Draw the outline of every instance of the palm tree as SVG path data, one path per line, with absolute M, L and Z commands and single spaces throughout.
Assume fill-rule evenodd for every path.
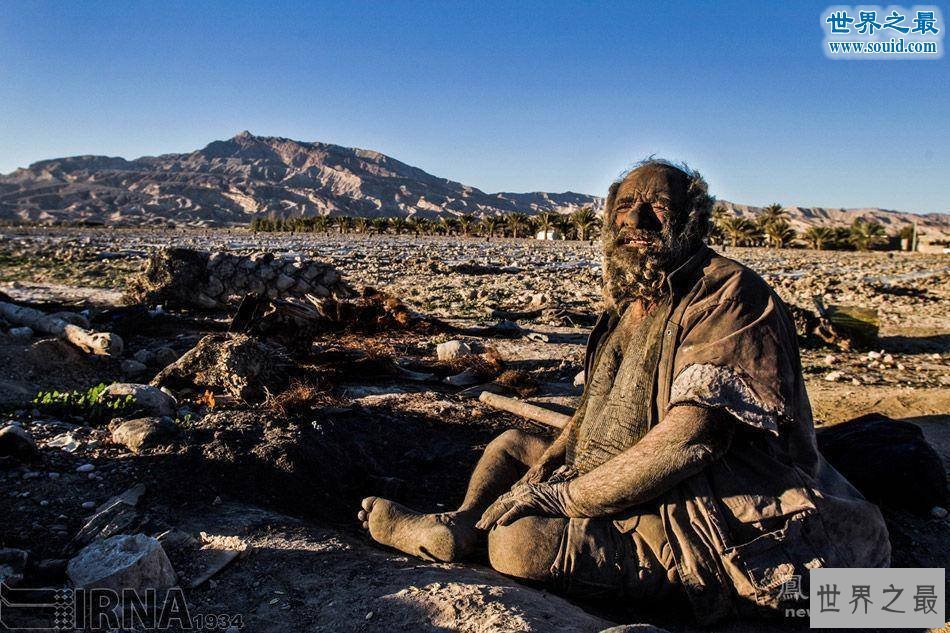
M 588 231 L 595 227 L 597 222 L 597 216 L 590 207 L 584 207 L 571 214 L 571 220 L 577 231 L 578 239 L 585 241 L 588 237 Z
M 827 246 L 832 244 L 835 236 L 833 229 L 823 226 L 812 226 L 807 229 L 802 236 L 804 241 L 815 250 L 821 251 Z
M 372 219 L 371 224 L 376 234 L 380 234 L 381 235 L 386 233 L 389 226 L 389 222 L 387 218 L 380 217 Z
M 744 245 L 753 240 L 758 232 L 754 223 L 744 217 L 734 216 L 721 221 L 721 229 L 726 238 L 730 240 L 731 246 L 735 247 L 740 245 Z
M 797 232 L 792 228 L 787 220 L 783 219 L 770 221 L 764 228 L 764 233 L 769 243 L 773 246 L 779 248 L 784 248 L 789 245 L 797 237 Z
M 487 233 L 487 237 L 492 238 L 496 230 L 500 225 L 500 219 L 496 216 L 487 216 L 481 219 L 481 223 Z
M 390 223 L 396 235 L 401 235 L 405 231 L 409 229 L 408 224 L 406 219 L 402 217 L 394 217 L 390 219 Z
M 313 228 L 314 232 L 323 232 L 328 234 L 330 229 L 331 223 L 328 217 L 323 215 L 319 215 L 314 218 L 313 223 Z
M 716 205 L 712 210 L 710 226 L 709 239 L 711 243 L 716 244 L 722 243 L 725 239 L 721 227 L 723 221 L 730 216 L 729 211 L 723 205 Z
M 555 214 L 544 211 L 546 212 L 541 212 L 534 216 L 535 223 L 538 233 L 543 234 L 544 239 L 547 239 L 547 235 L 555 227 Z
M 443 216 L 439 218 L 438 226 L 441 232 L 446 235 L 452 235 L 454 232 L 457 224 L 455 219 L 451 217 L 447 216 Z
M 418 236 L 422 233 L 425 227 L 425 223 L 423 222 L 422 218 L 415 216 L 411 216 L 406 219 L 406 227 L 413 235 Z
M 355 229 L 358 233 L 365 234 L 370 226 L 370 219 L 363 217 L 356 217 L 354 224 Z
M 514 212 L 505 216 L 505 223 L 511 232 L 513 238 L 519 238 L 522 230 L 526 230 L 530 231 L 531 226 L 529 217 L 526 214 L 518 212 Z
M 462 236 L 467 237 L 469 236 L 473 229 L 475 224 L 475 219 L 473 215 L 469 214 L 465 214 L 457 217 L 457 224 Z
M 347 234 L 351 230 L 353 223 L 353 219 L 348 216 L 340 216 L 336 218 L 336 223 L 338 227 L 341 234 Z
M 763 230 L 771 223 L 787 219 L 788 212 L 783 209 L 782 204 L 774 203 L 763 208 L 759 214 L 755 217 L 755 224 Z
M 868 221 L 858 218 L 853 223 L 850 228 L 850 236 L 849 241 L 857 249 L 863 251 L 871 250 L 874 247 L 886 243 L 887 239 L 883 225 L 873 221 Z
M 571 217 L 566 215 L 557 215 L 553 222 L 554 226 L 560 231 L 562 238 L 560 239 L 566 240 L 571 233 L 574 227 Z

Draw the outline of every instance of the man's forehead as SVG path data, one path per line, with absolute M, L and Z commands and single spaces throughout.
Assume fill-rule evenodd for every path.
M 664 193 L 666 197 L 681 199 L 685 196 L 689 183 L 689 177 L 682 171 L 672 166 L 651 164 L 639 167 L 625 177 L 617 191 L 617 200 L 628 197 L 651 196 Z

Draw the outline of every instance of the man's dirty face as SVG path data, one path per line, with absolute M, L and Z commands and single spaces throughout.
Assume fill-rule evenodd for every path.
M 647 164 L 631 172 L 620 184 L 613 199 L 613 205 L 607 210 L 603 235 L 605 259 L 605 292 L 609 303 L 619 307 L 636 300 L 654 304 L 663 294 L 665 275 L 681 254 L 684 224 L 688 214 L 690 177 L 681 170 L 662 164 Z
M 613 242 L 612 246 L 619 248 L 631 255 L 645 256 L 659 255 L 664 246 L 664 228 L 668 231 L 673 213 L 682 213 L 686 205 L 689 182 L 688 176 L 678 169 L 662 165 L 646 165 L 630 173 L 622 182 L 615 197 L 613 208 L 608 215 L 608 230 L 606 234 Z

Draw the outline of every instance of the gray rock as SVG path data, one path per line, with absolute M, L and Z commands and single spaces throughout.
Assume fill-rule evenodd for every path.
M 177 427 L 169 417 L 147 417 L 124 421 L 113 428 L 111 436 L 113 442 L 125 446 L 134 453 L 138 453 L 143 449 L 160 444 L 174 437 L 177 432 Z
M 450 361 L 473 353 L 471 346 L 464 342 L 459 340 L 452 340 L 442 343 L 437 346 L 437 356 L 439 361 Z
M 160 543 L 154 538 L 142 534 L 130 535 L 117 535 L 88 545 L 69 561 L 66 574 L 76 588 L 105 588 L 119 591 L 123 589 L 141 590 L 148 589 L 165 589 L 174 586 L 176 582 L 175 572 Z
M 147 349 L 143 349 L 136 352 L 133 356 L 133 358 L 144 365 L 149 365 L 153 363 L 155 359 L 154 353 Z
M 225 289 L 224 285 L 219 278 L 213 275 L 210 275 L 205 285 L 205 293 L 212 297 L 217 297 L 223 293 Z
M 154 386 L 132 383 L 112 383 L 103 393 L 107 395 L 133 395 L 136 404 L 150 414 L 158 416 L 170 416 L 175 414 L 177 407 L 176 399 Z
M 28 552 L 24 550 L 11 548 L 0 548 L 0 582 L 8 586 L 15 586 L 22 580 L 29 556 Z
M 293 286 L 296 282 L 293 278 L 285 274 L 282 274 L 277 277 L 275 284 L 276 288 L 281 291 L 287 290 Z
M 155 350 L 154 355 L 156 364 L 162 367 L 164 367 L 176 361 L 178 357 L 177 351 L 169 347 L 162 347 Z
M 446 377 L 444 380 L 445 383 L 455 386 L 470 386 L 483 381 L 479 374 L 469 369 L 455 375 Z
M 0 429 L 0 456 L 5 456 L 14 457 L 23 460 L 31 459 L 37 455 L 38 451 L 34 440 L 30 434 L 20 426 L 14 424 L 10 424 Z
M 21 327 L 15 327 L 8 330 L 8 335 L 16 341 L 28 341 L 33 337 L 34 331 L 29 327 L 23 326 Z
M 131 359 L 126 359 L 121 362 L 120 368 L 123 374 L 127 376 L 135 376 L 144 372 L 147 368 L 145 364 L 137 360 Z

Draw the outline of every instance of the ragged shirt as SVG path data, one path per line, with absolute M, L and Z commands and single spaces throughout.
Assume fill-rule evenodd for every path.
M 739 426 L 725 455 L 656 499 L 679 577 L 700 622 L 712 622 L 738 612 L 781 609 L 784 584 L 799 575 L 805 593 L 810 569 L 821 567 L 884 567 L 890 563 L 890 543 L 881 512 L 821 457 L 816 446 L 811 408 L 805 388 L 794 324 L 779 296 L 753 271 L 704 247 L 667 277 L 671 302 L 660 334 L 660 352 L 655 373 L 656 408 L 661 417 L 675 405 L 690 404 L 728 411 Z M 605 313 L 593 328 L 584 365 L 588 377 L 595 375 L 599 349 L 620 321 L 616 314 Z M 622 529 L 627 523 L 621 516 L 615 524 Z
M 668 311 L 668 301 L 652 305 L 647 311 L 633 309 L 627 310 L 618 325 L 612 330 L 598 350 L 598 358 L 584 393 L 584 400 L 580 406 L 582 413 L 571 427 L 568 442 L 565 463 L 578 474 L 586 473 L 637 443 L 656 421 L 655 400 L 655 377 L 660 355 L 661 333 Z

